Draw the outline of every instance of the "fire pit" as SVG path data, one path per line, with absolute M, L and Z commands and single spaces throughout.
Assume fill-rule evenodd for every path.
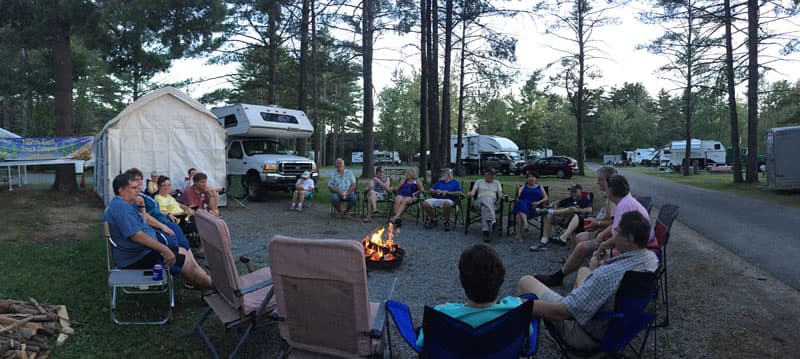
M 399 234 L 399 229 L 395 229 L 392 223 L 389 223 L 388 228 L 377 228 L 364 237 L 362 241 L 364 246 L 366 265 L 369 269 L 393 269 L 399 267 L 402 263 L 405 251 L 392 241 L 396 233 Z

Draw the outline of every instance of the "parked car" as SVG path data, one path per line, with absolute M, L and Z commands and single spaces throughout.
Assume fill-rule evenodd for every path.
M 522 173 L 526 173 L 529 171 L 535 171 L 540 175 L 555 175 L 559 178 L 569 178 L 578 171 L 576 160 L 570 157 L 562 156 L 552 156 L 550 157 L 541 158 L 531 162 L 528 162 L 524 168 Z

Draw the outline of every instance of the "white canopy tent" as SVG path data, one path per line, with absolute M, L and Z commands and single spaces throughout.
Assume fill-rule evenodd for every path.
M 194 168 L 207 174 L 209 186 L 216 187 L 226 187 L 225 131 L 216 118 L 207 108 L 189 96 L 172 87 L 165 87 L 145 95 L 130 105 L 105 125 L 95 139 L 93 151 L 95 162 L 95 191 L 107 204 L 114 196 L 112 183 L 115 176 L 132 167 L 140 168 L 147 178 L 153 169 L 162 172 L 171 178 L 173 188 L 179 188 L 189 168 Z M 223 195 L 219 205 L 224 205 L 226 199 Z
M 0 128 L 0 138 L 20 138 L 22 137 L 12 132 L 2 128 Z

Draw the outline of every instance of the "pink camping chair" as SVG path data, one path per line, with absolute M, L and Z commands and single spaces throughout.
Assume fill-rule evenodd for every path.
M 240 275 L 235 263 L 231 249 L 230 233 L 226 224 L 222 219 L 202 209 L 195 214 L 198 233 L 205 249 L 205 254 L 210 274 L 216 290 L 203 296 L 203 300 L 208 304 L 209 308 L 194 327 L 194 332 L 198 334 L 210 350 L 214 358 L 219 358 L 217 350 L 203 330 L 202 325 L 212 312 L 222 321 L 227 329 L 234 327 L 245 326 L 240 339 L 229 358 L 235 357 L 249 336 L 252 329 L 267 320 L 268 314 L 274 310 L 275 306 L 273 295 L 272 276 L 268 267 L 244 275 Z
M 311 357 L 328 356 L 348 358 L 359 357 L 383 357 L 383 336 L 386 330 L 385 321 L 385 302 L 375 303 L 368 300 L 367 279 L 363 245 L 358 241 L 329 239 L 312 240 L 275 236 L 270 241 L 268 249 L 278 311 L 280 336 L 289 344 L 288 357 Z M 396 278 L 388 282 L 386 300 L 391 296 Z

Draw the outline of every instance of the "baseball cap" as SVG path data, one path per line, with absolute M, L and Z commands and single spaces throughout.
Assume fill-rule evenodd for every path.
M 306 179 L 309 178 L 310 178 L 311 174 L 309 171 L 306 171 L 302 173 L 301 177 Z
M 441 173 L 447 173 L 452 175 L 452 169 L 448 168 L 442 168 L 440 172 Z
M 581 184 L 575 183 L 568 187 L 568 190 L 572 191 L 578 189 L 582 190 L 583 189 Z
M 163 174 L 163 173 L 157 170 L 153 170 L 150 175 L 151 177 L 155 177 L 162 176 Z
M 488 168 L 486 168 L 483 172 L 484 174 L 488 173 L 495 174 L 496 172 L 494 168 L 490 167 Z

